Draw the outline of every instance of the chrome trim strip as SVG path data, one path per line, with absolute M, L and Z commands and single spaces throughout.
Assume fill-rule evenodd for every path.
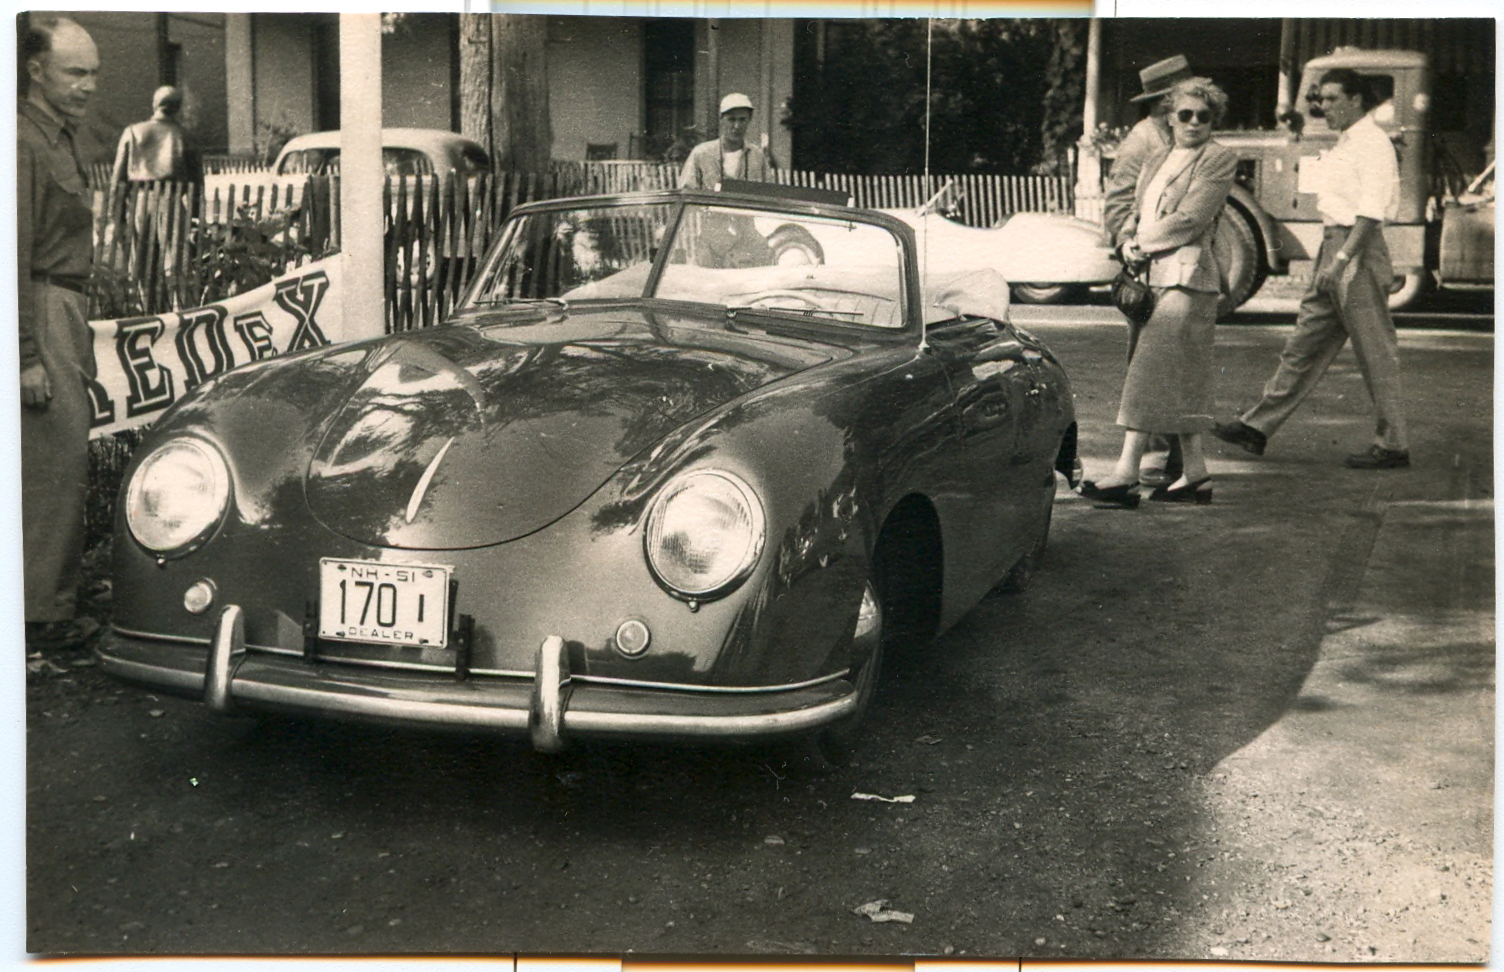
M 207 646 L 211 643 L 211 639 L 191 636 L 183 636 L 139 631 L 118 625 L 111 625 L 112 630 L 128 637 L 138 638 L 148 640 L 156 640 Z

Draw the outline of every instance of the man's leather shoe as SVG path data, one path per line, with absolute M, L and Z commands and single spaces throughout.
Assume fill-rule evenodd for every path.
M 1212 433 L 1221 440 L 1241 447 L 1253 455 L 1262 456 L 1267 444 L 1267 436 L 1262 432 L 1240 421 L 1236 420 L 1229 423 L 1216 423 Z
M 1391 450 L 1375 444 L 1364 452 L 1347 456 L 1344 463 L 1347 467 L 1355 469 L 1388 469 L 1410 467 L 1410 458 L 1408 450 Z

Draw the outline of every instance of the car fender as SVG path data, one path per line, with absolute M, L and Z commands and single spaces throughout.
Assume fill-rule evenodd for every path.
M 1014 214 L 993 230 L 996 267 L 1010 282 L 1036 284 L 1070 283 L 1092 285 L 1109 283 L 1115 278 L 1120 267 L 1104 239 L 1100 224 L 1058 213 L 1021 212 Z

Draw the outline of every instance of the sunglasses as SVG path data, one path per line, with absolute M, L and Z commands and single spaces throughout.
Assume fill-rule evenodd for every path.
M 1207 109 L 1198 110 L 1186 109 L 1182 109 L 1176 112 L 1176 116 L 1181 123 L 1187 124 L 1191 123 L 1193 119 L 1200 124 L 1206 124 L 1210 122 L 1212 118 L 1212 112 Z

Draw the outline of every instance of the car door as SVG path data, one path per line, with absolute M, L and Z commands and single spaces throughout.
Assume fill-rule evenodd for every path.
M 1037 483 L 1031 485 L 1027 451 L 1021 450 L 1021 430 L 1037 424 L 1038 406 L 1031 401 L 1031 354 L 1037 353 L 1007 325 L 984 319 L 964 319 L 932 328 L 929 335 L 930 351 L 941 361 L 950 381 L 955 401 L 957 434 L 960 442 L 959 467 L 953 482 L 959 501 L 955 512 L 961 525 L 948 539 L 954 549 L 954 567 L 966 576 L 948 575 L 948 582 L 961 582 L 978 597 L 1018 558 L 1028 528 L 1028 496 L 1037 494 Z

